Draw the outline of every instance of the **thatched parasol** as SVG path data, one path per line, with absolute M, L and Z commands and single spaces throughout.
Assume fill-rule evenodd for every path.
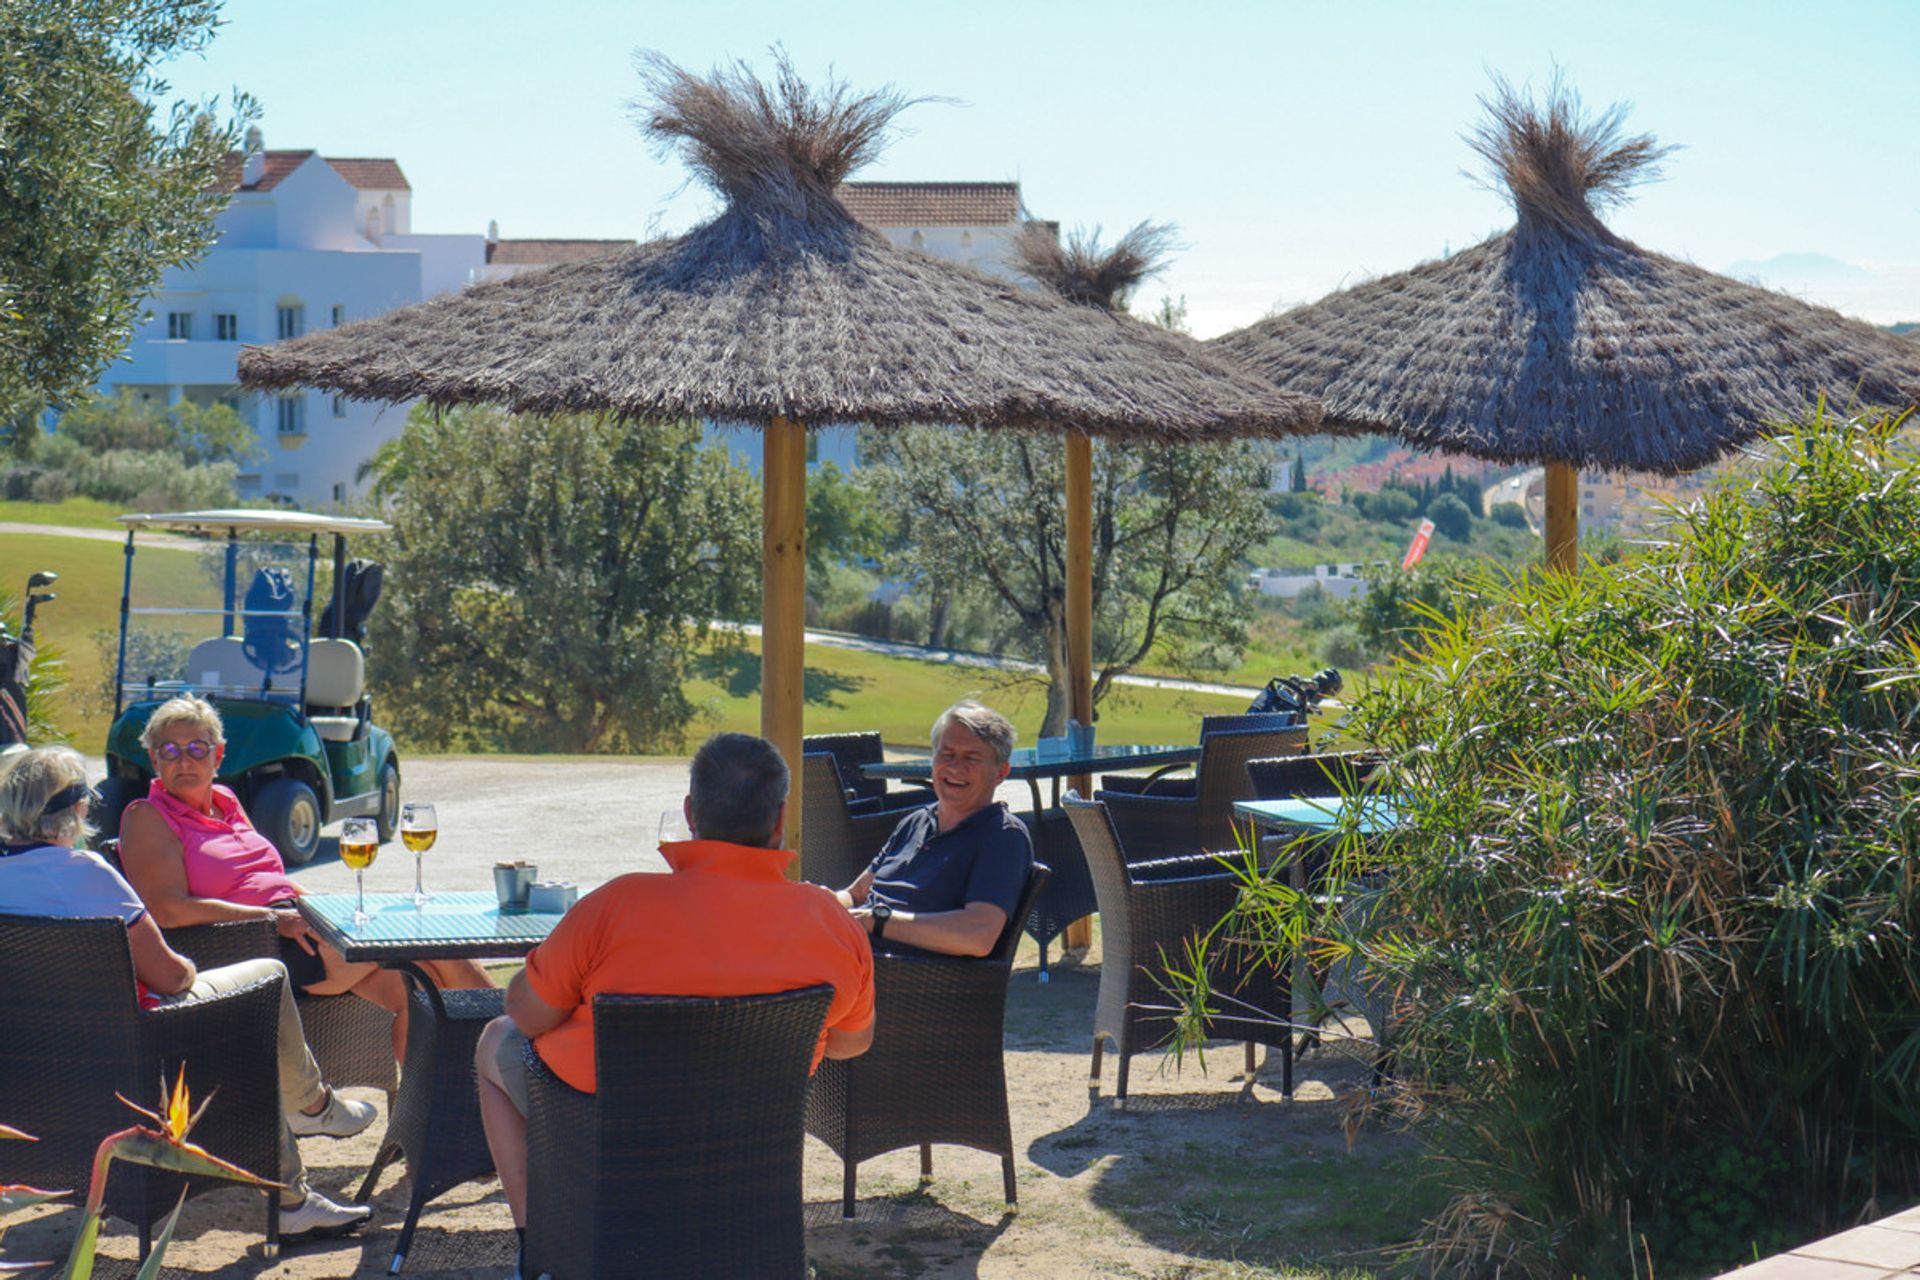
M 1445 259 L 1367 283 L 1213 340 L 1213 347 L 1290 389 L 1322 398 L 1329 423 L 1398 434 L 1416 445 L 1504 462 L 1548 464 L 1548 562 L 1571 567 L 1577 547 L 1575 488 L 1579 468 L 1677 473 L 1712 461 L 1825 393 L 1842 400 L 1906 406 L 1920 396 L 1920 350 L 1862 322 L 1641 249 L 1606 229 L 1595 210 L 1623 200 L 1634 181 L 1654 175 L 1665 152 L 1650 136 L 1623 137 L 1623 106 L 1583 121 L 1578 98 L 1555 81 L 1540 108 L 1498 80 L 1485 122 L 1469 140 L 1513 202 L 1519 219 L 1513 229 Z
M 832 196 L 833 187 L 879 151 L 892 118 L 909 102 L 893 89 L 857 96 L 835 81 L 812 91 L 781 57 L 773 84 L 761 83 L 740 63 L 699 79 L 652 54 L 640 61 L 652 101 L 640 113 L 646 130 L 727 200 L 723 212 L 695 230 L 612 257 L 514 277 L 286 343 L 242 352 L 241 381 L 254 389 L 317 386 L 357 398 L 497 403 L 516 411 L 608 410 L 637 421 L 699 417 L 764 426 L 763 733 L 797 763 L 801 736 L 801 635 L 804 582 L 804 424 L 945 422 L 985 427 L 1071 429 L 1191 438 L 1315 429 L 1319 407 L 1214 358 L 1196 343 L 897 248 L 856 222 Z M 798 830 L 798 790 L 790 800 L 790 830 Z

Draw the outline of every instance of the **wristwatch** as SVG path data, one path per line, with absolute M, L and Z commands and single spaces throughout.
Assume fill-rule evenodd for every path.
M 884 937 L 884 930 L 893 913 L 893 908 L 888 904 L 881 902 L 872 907 L 870 915 L 872 923 L 871 936 L 876 939 Z

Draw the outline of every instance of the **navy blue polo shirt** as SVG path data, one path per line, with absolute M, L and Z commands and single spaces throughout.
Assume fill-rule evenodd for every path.
M 944 833 L 939 830 L 937 804 L 913 811 L 900 822 L 869 868 L 874 874 L 867 905 L 884 902 L 896 909 L 917 913 L 953 911 L 977 901 L 990 902 L 1012 915 L 1027 881 L 1034 858 L 1027 828 L 1003 803 L 996 800 Z

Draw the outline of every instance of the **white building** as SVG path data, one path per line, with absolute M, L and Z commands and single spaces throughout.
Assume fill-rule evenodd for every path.
M 341 502 L 356 491 L 357 468 L 403 427 L 408 406 L 361 403 L 310 390 L 262 397 L 237 391 L 236 360 L 241 344 L 263 344 L 382 313 L 501 273 L 630 247 L 633 241 L 501 241 L 496 233 L 423 235 L 411 232 L 411 187 L 395 160 L 324 157 L 311 150 L 267 151 L 252 128 L 244 157 L 230 157 L 231 202 L 217 218 L 217 242 L 198 263 L 166 271 L 122 362 L 111 367 L 99 385 L 109 395 L 123 388 L 164 403 L 225 401 L 250 422 L 260 437 L 261 453 L 237 479 L 241 498 L 271 497 L 309 507 Z
M 837 187 L 835 195 L 854 217 L 896 246 L 960 263 L 989 275 L 1020 279 L 1013 240 L 1032 218 L 1023 205 L 1018 182 L 848 182 Z M 815 428 L 808 433 L 808 463 L 810 468 L 831 460 L 844 472 L 859 466 L 855 426 Z M 738 461 L 758 472 L 762 461 L 758 432 L 749 428 L 708 426 L 709 439 L 725 440 Z

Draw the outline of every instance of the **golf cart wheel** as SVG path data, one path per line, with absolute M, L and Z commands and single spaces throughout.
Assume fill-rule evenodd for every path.
M 260 788 L 250 809 L 254 826 L 274 844 L 288 867 L 304 866 L 316 855 L 320 841 L 321 816 L 317 796 L 309 785 L 295 778 L 282 776 L 272 779 Z
M 393 840 L 398 830 L 401 799 L 400 770 L 390 757 L 382 767 L 380 775 L 380 806 L 376 816 L 377 838 L 383 843 Z

